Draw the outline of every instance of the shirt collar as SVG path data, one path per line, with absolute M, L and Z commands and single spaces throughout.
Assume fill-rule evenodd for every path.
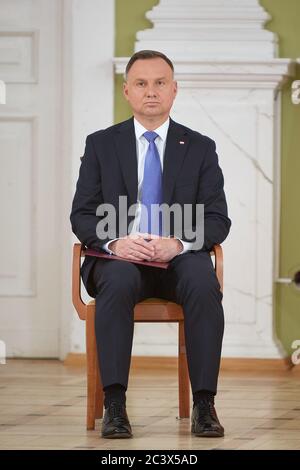
M 165 141 L 167 137 L 168 128 L 169 128 L 170 119 L 168 116 L 168 119 L 160 126 L 156 129 L 154 130 L 163 141 Z M 143 125 L 138 122 L 135 117 L 134 119 L 134 123 L 136 139 L 140 139 L 140 137 L 148 130 L 142 126 Z

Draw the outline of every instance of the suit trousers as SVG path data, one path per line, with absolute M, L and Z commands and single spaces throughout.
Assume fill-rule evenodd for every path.
M 207 390 L 216 393 L 220 362 L 224 325 L 224 316 L 222 304 L 222 294 L 209 252 L 187 252 L 172 259 L 167 270 L 118 260 L 97 259 L 91 273 L 96 290 L 96 304 L 95 327 L 97 350 L 103 387 L 117 383 L 122 384 L 127 390 L 131 357 L 134 328 L 134 308 L 135 304 L 150 297 L 157 297 L 172 301 L 182 305 L 184 314 L 184 325 L 188 366 L 192 391 Z

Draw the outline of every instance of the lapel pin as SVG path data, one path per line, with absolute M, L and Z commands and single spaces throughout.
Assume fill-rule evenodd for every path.
M 183 141 L 179 141 L 179 143 L 183 145 L 185 142 Z

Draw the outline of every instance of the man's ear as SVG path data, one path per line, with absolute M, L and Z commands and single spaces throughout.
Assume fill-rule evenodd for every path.
M 174 81 L 174 87 L 175 97 L 177 94 L 178 89 L 177 82 L 177 81 Z
M 123 94 L 126 100 L 128 100 L 128 86 L 127 82 L 123 82 Z

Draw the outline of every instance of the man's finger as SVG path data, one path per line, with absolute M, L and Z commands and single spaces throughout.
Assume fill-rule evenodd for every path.
M 153 253 L 154 253 L 154 247 L 144 240 L 142 239 L 138 239 L 140 240 L 135 240 L 134 243 L 136 245 L 139 247 L 143 247 L 143 251 L 147 250 L 145 251 L 150 254 Z
M 133 246 L 128 249 L 128 253 L 134 256 L 139 258 L 137 259 L 145 259 L 149 260 L 153 258 L 154 253 L 150 252 L 142 247 L 138 245 L 137 246 Z
M 133 253 L 135 254 L 130 254 L 129 253 L 128 258 L 131 259 L 138 261 L 151 261 L 152 259 L 153 258 L 146 255 L 141 255 L 137 253 Z

